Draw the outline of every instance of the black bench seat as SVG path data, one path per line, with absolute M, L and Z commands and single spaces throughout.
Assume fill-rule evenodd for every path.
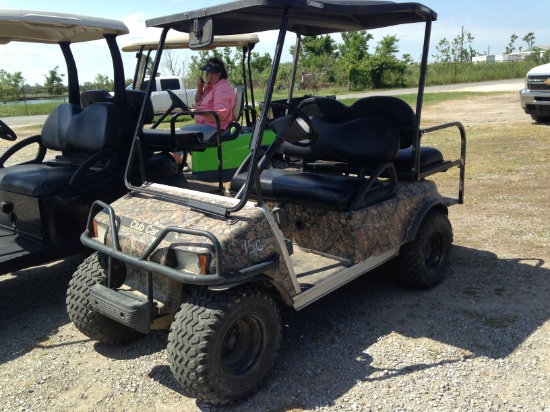
M 262 195 L 269 199 L 312 207 L 340 211 L 350 210 L 353 202 L 365 183 L 365 179 L 341 175 L 304 172 L 292 169 L 280 169 L 274 168 L 265 170 L 260 177 L 260 182 L 262 190 Z M 375 182 L 372 188 L 372 192 L 369 196 L 369 204 L 381 200 L 390 195 L 390 190 L 373 190 L 384 188 L 381 183 Z M 230 190 L 236 192 L 244 184 L 245 174 L 239 174 L 232 179 Z
M 397 185 L 397 179 L 393 162 L 399 148 L 400 132 L 398 126 L 386 119 L 372 116 L 355 111 L 353 105 L 349 107 L 334 99 L 319 97 L 315 97 L 301 102 L 300 109 L 310 116 L 317 129 L 317 139 L 312 145 L 305 147 L 284 142 L 280 149 L 285 156 L 303 161 L 302 168 L 266 169 L 260 174 L 261 195 L 272 200 L 343 212 L 357 209 L 393 196 Z M 245 183 L 247 173 L 238 173 L 232 178 L 230 192 L 237 193 Z
M 179 150 L 192 151 L 202 151 L 210 147 L 215 147 L 217 144 L 216 132 L 214 128 L 211 133 L 205 133 L 201 130 L 193 130 L 192 125 L 187 125 L 183 128 L 175 128 L 173 135 L 171 130 L 161 129 L 143 129 L 143 139 L 148 149 L 153 151 L 160 150 L 166 150 L 175 151 Z M 222 131 L 220 138 L 220 143 L 235 139 L 238 135 L 238 133 L 227 131 Z

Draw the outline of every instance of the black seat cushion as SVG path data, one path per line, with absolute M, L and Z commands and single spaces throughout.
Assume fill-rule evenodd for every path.
M 358 100 L 351 106 L 354 113 L 362 113 L 369 116 L 383 118 L 389 120 L 399 128 L 400 132 L 400 148 L 406 148 L 411 146 L 414 142 L 415 136 L 418 132 L 418 128 L 415 125 L 416 121 L 414 112 L 410 105 L 404 101 L 396 97 L 390 96 L 370 96 Z
M 34 197 L 46 197 L 58 192 L 67 188 L 70 180 L 77 168 L 78 167 L 65 166 L 55 167 L 45 164 L 29 164 L 25 165 L 18 165 L 0 169 L 0 189 L 4 191 L 22 194 Z
M 151 150 L 184 150 L 187 146 L 204 145 L 205 141 L 203 133 L 199 131 L 184 131 L 176 127 L 174 135 L 172 137 L 170 130 L 156 129 L 143 129 L 143 139 L 147 146 Z
M 426 146 L 420 148 L 420 164 L 419 166 L 421 171 L 434 165 L 441 164 L 444 160 L 441 151 L 435 148 Z M 394 161 L 395 166 L 398 171 L 410 171 L 413 164 L 413 154 L 412 147 L 400 149 Z
M 110 156 L 110 165 L 123 164 L 113 157 L 114 150 L 119 146 L 121 129 L 118 109 L 112 103 L 104 102 L 99 102 L 90 105 L 84 111 L 77 105 L 68 103 L 60 105 L 54 108 L 47 118 L 42 129 L 41 139 L 46 148 L 62 152 L 61 161 L 54 160 L 49 162 L 15 165 L 0 169 L 0 190 L 36 197 L 44 197 L 52 195 L 69 187 L 69 183 L 81 164 L 89 157 L 103 155 Z M 106 173 L 96 173 L 98 179 L 105 177 Z M 115 168 L 105 169 L 111 173 Z M 75 159 L 79 161 L 72 162 L 66 159 Z
M 199 129 L 193 130 L 192 124 L 183 128 L 176 128 L 173 137 L 170 130 L 160 129 L 143 129 L 143 139 L 146 145 L 149 150 L 176 150 L 199 151 L 209 147 L 217 146 L 217 142 L 215 129 L 212 129 L 212 132 L 206 133 Z M 241 129 L 238 123 L 232 122 L 230 126 L 229 130 L 222 131 L 220 138 L 220 142 L 233 140 L 238 136 Z M 236 131 L 232 131 L 235 127 L 238 129 Z
M 358 191 L 366 180 L 353 177 L 303 172 L 291 169 L 274 169 L 265 169 L 260 178 L 262 195 L 270 199 L 313 207 L 342 211 L 348 210 Z M 246 180 L 246 173 L 242 173 L 233 177 L 230 188 L 231 192 L 238 192 Z

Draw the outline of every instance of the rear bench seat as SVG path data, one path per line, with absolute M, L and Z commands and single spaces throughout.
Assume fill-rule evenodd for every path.
M 323 97 L 313 97 L 300 103 L 300 109 L 310 116 L 318 131 L 318 138 L 311 146 L 301 147 L 285 142 L 281 147 L 282 153 L 289 157 L 303 159 L 302 169 L 266 169 L 260 176 L 262 195 L 272 200 L 344 212 L 357 209 L 388 198 L 395 194 L 397 182 L 393 161 L 397 154 L 400 142 L 400 129 L 395 123 L 387 119 L 362 112 L 354 105 L 349 107 L 334 99 Z M 246 172 L 235 175 L 231 182 L 230 190 L 235 193 L 243 186 L 246 179 Z M 389 179 L 379 179 L 383 175 L 390 175 Z M 343 169 L 352 173 L 342 173 Z
M 359 100 L 353 105 L 357 112 L 369 113 L 373 116 L 384 118 L 389 120 L 398 126 L 400 131 L 400 148 L 394 162 L 399 180 L 413 181 L 416 179 L 414 171 L 414 157 L 413 146 L 419 133 L 421 138 L 423 133 L 416 124 L 415 114 L 411 106 L 401 99 L 391 96 L 371 96 Z M 439 172 L 445 171 L 454 166 L 456 166 L 456 162 L 444 160 L 442 153 L 438 149 L 431 147 L 424 146 L 419 148 L 420 155 L 418 168 L 420 178 Z

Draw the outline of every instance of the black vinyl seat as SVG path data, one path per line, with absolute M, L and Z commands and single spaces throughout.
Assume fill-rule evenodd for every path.
M 88 183 L 92 180 L 103 178 L 112 173 L 119 165 L 120 158 L 115 149 L 119 146 L 121 130 L 118 108 L 113 103 L 97 103 L 84 110 L 78 105 L 67 103 L 55 107 L 46 120 L 43 127 L 39 144 L 50 150 L 61 152 L 59 159 L 42 162 L 40 158 L 36 162 L 0 168 L 0 190 L 38 197 L 50 196 L 65 188 L 75 188 Z
M 261 191 L 264 197 L 278 201 L 339 211 L 354 210 L 392 196 L 395 192 L 397 183 L 393 163 L 399 148 L 399 128 L 387 119 L 363 115 L 354 105 L 348 107 L 335 99 L 320 97 L 314 97 L 303 102 L 299 107 L 310 116 L 318 131 L 317 141 L 307 147 L 298 146 L 285 142 L 281 147 L 282 153 L 288 157 L 302 159 L 302 169 L 265 169 L 260 176 Z M 237 173 L 232 180 L 230 188 L 231 192 L 238 192 L 245 182 L 246 173 Z M 384 174 L 390 175 L 390 179 L 379 179 Z
M 416 138 L 420 138 L 423 135 L 416 124 L 415 114 L 411 106 L 401 99 L 391 96 L 370 96 L 359 100 L 355 104 L 356 110 L 360 112 L 371 113 L 371 115 L 388 119 L 397 125 L 400 130 L 400 149 L 394 162 L 399 179 L 410 181 L 415 180 L 415 175 L 413 171 L 415 164 L 413 148 Z M 421 145 L 419 148 L 419 164 L 418 166 L 421 177 L 446 170 L 456 165 L 451 161 L 445 160 L 441 151 L 435 148 Z
M 239 135 L 241 130 L 241 126 L 238 122 L 242 115 L 244 108 L 244 87 L 240 86 L 233 87 L 236 95 L 236 98 L 232 114 L 232 121 L 226 130 L 219 130 L 219 140 L 215 129 L 213 127 L 212 132 L 206 133 L 202 129 L 193 130 L 193 125 L 186 125 L 181 128 L 172 127 L 168 130 L 153 128 L 143 129 L 143 139 L 148 150 L 154 151 L 159 150 L 182 151 L 190 152 L 195 151 L 203 151 L 211 147 L 215 147 L 224 142 L 236 139 Z M 193 114 L 190 112 L 183 112 L 180 114 Z
M 114 201 L 128 191 L 124 182 L 124 173 L 145 93 L 138 91 L 126 91 L 125 107 L 116 103 L 108 92 L 99 90 L 82 93 L 82 104 L 64 103 L 54 108 L 45 121 L 40 135 L 33 136 L 16 143 L 0 156 L 0 200 L 4 213 L 0 213 L 0 227 L 15 228 L 18 232 L 47 241 L 53 241 L 64 236 L 72 236 L 84 228 L 90 203 L 98 199 L 108 202 Z M 152 167 L 159 178 L 178 174 L 177 164 L 169 154 L 148 156 L 145 163 L 146 168 Z M 38 150 L 34 159 L 10 166 L 4 166 L 18 152 L 30 145 L 38 145 Z M 44 160 L 48 151 L 55 157 Z

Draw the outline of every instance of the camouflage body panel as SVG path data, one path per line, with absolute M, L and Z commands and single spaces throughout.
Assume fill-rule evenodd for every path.
M 423 181 L 414 183 L 399 182 L 396 196 L 385 201 L 354 211 L 342 213 L 290 204 L 277 206 L 287 210 L 288 223 L 281 227 L 284 237 L 292 240 L 295 245 L 306 248 L 310 248 L 324 253 L 349 259 L 356 264 L 372 256 L 376 256 L 403 244 L 405 240 L 405 236 L 414 220 L 415 212 L 430 199 L 441 199 L 435 184 L 431 181 Z M 269 205 L 274 208 L 274 204 Z
M 279 256 L 279 268 L 267 271 L 265 275 L 278 284 L 292 297 L 300 292 L 293 267 L 287 266 L 287 252 L 282 250 L 276 235 L 277 227 L 270 223 L 273 217 L 267 208 L 286 210 L 287 222 L 279 227 L 283 237 L 292 241 L 294 245 L 350 260 L 352 264 L 357 264 L 369 258 L 381 255 L 402 245 L 419 212 L 427 202 L 443 203 L 435 184 L 431 181 L 425 180 L 413 183 L 399 182 L 396 196 L 361 209 L 344 213 L 290 204 L 281 205 L 266 203 L 266 207 L 259 207 L 250 202 L 241 210 L 227 218 L 198 211 L 172 200 L 162 199 L 146 194 L 138 194 L 120 199 L 112 204 L 117 219 L 120 245 L 123 252 L 136 257 L 141 256 L 162 229 L 170 226 L 207 231 L 213 234 L 220 242 L 222 251 L 223 273 L 246 268 L 275 256 Z M 194 252 L 215 251 L 212 242 L 206 237 L 172 232 L 166 237 L 151 256 L 149 260 L 166 265 L 169 251 L 175 249 Z M 166 313 L 178 306 L 182 290 L 181 284 L 154 273 L 153 278 L 156 299 L 162 302 L 159 313 Z M 234 204 L 235 199 L 180 189 L 162 188 L 176 195 L 184 193 L 187 198 L 218 203 L 227 206 Z M 145 293 L 146 287 L 145 273 L 135 268 L 130 268 L 126 284 L 133 290 Z M 108 224 L 107 216 L 101 213 L 96 216 L 96 221 Z M 209 273 L 216 273 L 215 259 L 211 260 Z
M 257 207 L 250 202 L 242 209 L 228 218 L 194 210 L 178 202 L 141 193 L 122 198 L 111 204 L 116 216 L 120 246 L 123 253 L 137 257 L 142 256 L 147 247 L 152 243 L 161 230 L 169 226 L 206 231 L 215 236 L 221 245 L 223 267 L 222 274 L 241 269 L 263 262 L 274 256 L 279 256 L 280 265 L 278 269 L 268 271 L 264 274 L 280 285 L 292 296 L 297 292 L 282 254 L 281 247 L 266 216 L 270 212 L 265 208 Z M 170 232 L 148 259 L 166 266 L 169 249 L 195 252 L 214 251 L 213 243 L 206 237 Z M 182 189 L 163 187 L 162 191 L 196 200 L 214 202 L 219 205 L 230 206 L 236 203 L 234 199 Z M 133 287 L 145 290 L 145 277 L 138 273 L 139 281 L 132 280 Z M 107 214 L 99 213 L 94 220 L 108 225 Z M 216 273 L 216 262 L 214 256 L 210 263 L 209 273 Z M 111 236 L 106 235 L 107 245 L 112 246 Z

